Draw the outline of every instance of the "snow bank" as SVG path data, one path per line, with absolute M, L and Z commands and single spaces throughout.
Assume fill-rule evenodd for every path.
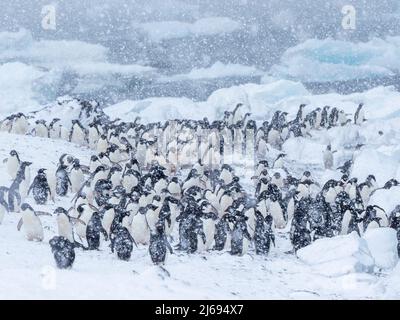
M 280 64 L 273 66 L 270 71 L 273 76 L 309 82 L 337 81 L 371 77 L 376 76 L 388 76 L 400 70 L 400 63 L 398 58 L 400 54 L 400 37 L 388 37 L 385 39 L 374 38 L 368 42 L 358 42 L 358 43 L 329 39 L 320 40 L 312 39 L 308 40 L 303 43 L 289 49 L 283 54 Z
M 397 237 L 397 233 L 394 229 L 388 228 L 380 228 L 376 229 L 371 229 L 366 232 L 363 236 L 366 241 L 371 254 L 375 261 L 375 265 L 379 268 L 387 269 L 391 269 L 395 267 L 398 261 L 398 255 L 397 246 L 398 242 Z
M 192 23 L 177 21 L 163 21 L 134 24 L 134 28 L 142 30 L 146 33 L 152 41 L 157 42 L 170 39 L 188 37 L 186 36 L 205 35 L 215 35 L 234 32 L 241 27 L 240 23 L 226 17 L 210 17 L 200 19 Z
M 370 252 L 366 241 L 353 232 L 349 235 L 320 239 L 308 246 L 299 250 L 297 254 L 300 259 L 307 264 L 312 266 L 317 273 L 329 276 L 339 276 L 354 272 L 373 272 L 374 260 Z

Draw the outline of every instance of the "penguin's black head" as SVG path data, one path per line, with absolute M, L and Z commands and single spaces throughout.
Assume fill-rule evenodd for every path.
M 25 203 L 23 203 L 20 208 L 21 208 L 22 212 L 23 211 L 29 210 L 34 212 L 34 210 L 29 204 Z
M 371 182 L 372 180 L 376 182 L 376 179 L 374 175 L 369 175 L 368 174 L 367 181 Z
M 311 177 L 311 172 L 309 171 L 305 171 L 303 174 L 304 176 L 308 178 Z
M 64 208 L 60 207 L 58 207 L 54 212 L 54 214 L 58 215 L 59 214 L 67 214 L 67 212 Z
M 270 226 L 271 226 L 273 221 L 273 217 L 271 215 L 267 215 L 265 218 L 265 222 Z
M 45 172 L 47 169 L 42 168 L 38 170 L 38 174 L 45 174 Z
M 276 179 L 280 179 L 281 178 L 281 174 L 279 172 L 275 172 L 273 175 L 274 178 Z
M 18 155 L 17 151 L 13 150 L 10 151 L 10 156 L 18 156 Z

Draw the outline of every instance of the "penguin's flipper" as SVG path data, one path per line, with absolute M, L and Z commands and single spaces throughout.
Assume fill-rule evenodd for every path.
M 18 223 L 17 228 L 17 229 L 19 232 L 23 224 L 23 219 L 21 218 Z
M 78 223 L 80 223 L 85 226 L 86 226 L 86 223 L 80 219 L 78 218 L 73 217 L 69 217 L 71 221 L 71 223 L 72 221 L 74 225 Z
M 36 215 L 39 216 L 52 216 L 52 214 L 48 213 L 49 212 L 39 211 L 35 211 Z
M 88 203 L 90 204 L 88 204 L 91 209 L 97 212 L 101 211 L 100 210 L 92 204 Z
M 2 163 L 3 161 L 3 165 L 4 164 L 8 162 L 8 158 L 4 158 L 6 159 L 3 159 Z

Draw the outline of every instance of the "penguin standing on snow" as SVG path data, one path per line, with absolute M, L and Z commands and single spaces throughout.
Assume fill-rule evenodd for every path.
M 60 236 L 54 236 L 49 242 L 56 264 L 59 269 L 67 269 L 71 268 L 75 260 L 75 253 L 74 248 L 75 248 L 74 244 L 64 237 Z
M 94 212 L 91 217 L 87 225 L 86 232 L 86 238 L 88 245 L 88 250 L 98 250 L 98 249 L 100 245 L 100 234 L 101 232 L 104 236 L 106 241 L 108 240 L 108 235 L 106 231 L 103 227 L 102 225 L 100 216 L 98 212 Z
M 36 203 L 37 204 L 41 205 L 46 204 L 46 203 L 50 194 L 51 197 L 51 193 L 50 189 L 45 172 L 47 170 L 42 168 L 43 169 L 39 169 L 37 175 L 34 179 L 28 191 L 28 196 L 30 192 L 32 189 L 34 199 Z
M 333 154 L 338 151 L 332 151 L 331 145 L 329 144 L 323 154 L 323 156 L 324 168 L 327 170 L 331 170 L 333 167 L 334 163 Z
M 299 202 L 295 210 L 291 228 L 290 233 L 290 239 L 294 248 L 294 250 L 296 253 L 299 249 L 311 244 L 311 227 L 309 219 L 309 207 L 310 203 L 308 198 L 302 198 Z
M 69 137 L 69 141 L 76 144 L 83 146 L 87 144 L 87 129 L 81 124 L 79 120 L 72 120 L 72 126 Z
M 231 252 L 230 250 L 231 255 L 242 255 L 247 252 L 248 242 L 251 242 L 251 237 L 248 231 L 246 221 L 248 218 L 240 213 L 235 216 L 235 221 L 232 232 L 231 237 Z
M 44 237 L 43 228 L 42 224 L 39 218 L 40 215 L 47 215 L 51 216 L 50 214 L 42 212 L 36 212 L 28 203 L 23 203 L 21 206 L 22 213 L 22 217 L 18 224 L 17 229 L 19 232 L 23 224 L 26 237 L 28 241 L 42 241 Z
M 265 255 L 269 254 L 271 242 L 275 245 L 275 238 L 272 227 L 273 220 L 272 216 L 268 215 L 264 218 L 262 214 L 257 210 L 255 214 L 256 215 L 256 219 L 254 235 L 255 250 L 257 255 Z
M 31 181 L 30 168 L 32 164 L 32 162 L 28 162 L 24 161 L 22 162 L 21 162 L 19 170 L 17 174 L 22 176 L 22 179 L 20 183 L 20 188 L 19 188 L 22 202 L 27 196 Z
M 114 231 L 110 234 L 111 248 L 113 254 L 115 249 L 117 255 L 120 260 L 128 261 L 130 259 L 133 248 L 133 244 L 137 245 L 135 241 L 127 228 L 120 225 L 118 225 L 112 230 Z
M 84 176 L 83 171 L 81 167 L 80 163 L 78 159 L 75 159 L 73 163 L 72 170 L 71 168 L 70 175 L 71 190 L 73 193 L 77 193 L 81 187 L 84 181 Z
M 47 128 L 45 120 L 38 120 L 35 122 L 35 126 L 33 130 L 35 132 L 35 136 L 44 138 L 48 138 L 49 135 L 48 128 Z
M 166 257 L 167 251 L 167 247 L 172 255 L 173 250 L 167 239 L 165 232 L 165 223 L 161 222 L 162 223 L 156 223 L 155 228 L 151 233 L 150 238 L 149 252 L 152 262 L 157 265 L 164 264 Z
M 58 230 L 58 236 L 62 237 L 68 240 L 73 244 L 79 246 L 83 246 L 75 242 L 73 228 L 73 223 L 79 223 L 83 225 L 83 227 L 87 225 L 81 220 L 77 218 L 71 217 L 65 209 L 61 207 L 57 207 L 54 213 L 56 215 Z
M 11 178 L 14 179 L 15 179 L 16 176 L 21 162 L 18 154 L 17 151 L 11 149 L 9 157 L 5 160 L 7 163 L 7 171 Z
M 233 221 L 233 217 L 229 214 L 224 214 L 220 220 L 216 223 L 215 228 L 214 243 L 215 241 L 214 250 L 220 251 L 224 249 L 226 244 L 227 239 L 231 232 L 231 227 L 229 223 Z
M 67 166 L 63 165 L 59 165 L 59 166 L 56 172 L 56 194 L 63 197 L 66 196 L 71 185 L 72 185 L 68 175 L 67 168 Z

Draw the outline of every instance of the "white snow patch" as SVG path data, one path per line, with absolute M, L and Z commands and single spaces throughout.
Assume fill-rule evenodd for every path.
M 398 257 L 397 244 L 398 246 L 397 233 L 395 229 L 389 228 L 379 228 L 367 230 L 363 237 L 366 241 L 371 254 L 375 261 L 375 265 L 379 268 L 387 269 L 391 269 L 396 266 L 399 258 Z

